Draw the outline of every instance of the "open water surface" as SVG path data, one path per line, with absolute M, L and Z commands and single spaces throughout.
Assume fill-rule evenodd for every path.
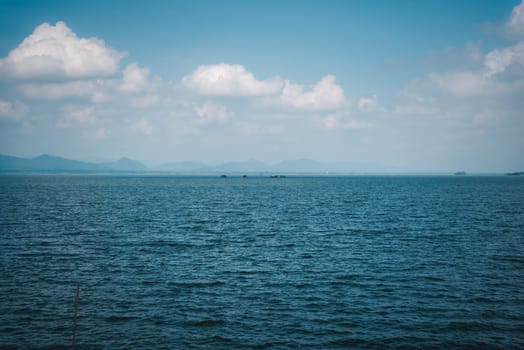
M 324 349 L 347 348 L 524 348 L 524 177 L 340 177 L 236 178 L 136 176 L 0 176 L 0 348 L 71 348 L 75 289 L 80 284 L 77 335 L 78 349 L 172 349 L 210 348 L 223 349 L 307 348 Z

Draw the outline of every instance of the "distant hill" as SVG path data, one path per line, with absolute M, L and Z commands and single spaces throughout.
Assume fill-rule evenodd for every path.
M 5 155 L 0 155 L 0 172 L 28 172 L 51 173 L 58 173 L 62 172 L 71 173 L 89 173 L 112 172 L 130 172 L 147 171 L 147 169 L 142 163 L 126 158 L 122 158 L 118 161 L 98 164 L 96 163 L 84 162 L 45 154 L 32 158 L 24 158 Z
M 218 172 L 262 172 L 267 171 L 270 167 L 265 163 L 259 161 L 253 160 L 250 160 L 242 162 L 230 162 L 221 164 L 213 167 L 213 171 Z
M 9 170 L 13 170 L 15 171 L 17 170 L 26 168 L 27 164 L 27 159 L 11 156 L 5 155 L 1 155 L 0 153 L 0 169 L 5 171 Z
M 110 162 L 100 163 L 100 166 L 109 169 L 116 171 L 137 172 L 141 172 L 148 171 L 147 167 L 139 161 L 130 159 L 126 157 L 123 157 L 118 160 L 114 162 Z
M 330 171 L 326 168 L 326 164 L 316 161 L 308 159 L 299 159 L 297 160 L 288 160 L 280 162 L 271 167 L 272 172 L 280 172 L 303 173 L 314 173 Z
M 274 165 L 271 170 L 275 172 L 300 173 L 374 173 L 401 172 L 402 170 L 390 167 L 375 164 L 354 162 L 321 162 L 309 159 L 299 159 L 297 160 L 289 160 L 283 161 Z
M 159 171 L 174 172 L 190 173 L 201 172 L 207 172 L 211 171 L 211 167 L 202 163 L 196 162 L 191 162 L 187 161 L 185 162 L 178 162 L 166 163 L 162 164 L 154 169 Z
M 149 168 L 139 161 L 123 157 L 115 161 L 99 163 L 85 162 L 45 154 L 34 158 L 23 158 L 6 155 L 0 155 L 0 172 L 34 172 L 53 173 L 68 172 L 72 173 L 79 172 L 96 173 L 129 172 L 148 172 L 153 171 L 192 174 L 201 173 L 251 173 L 294 174 L 378 173 L 399 173 L 403 171 L 378 165 L 350 162 L 328 163 L 308 159 L 286 160 L 273 165 L 255 160 L 222 163 L 217 165 L 213 165 L 197 162 L 180 162 L 166 163 L 153 168 Z
M 59 157 L 44 154 L 34 158 L 22 158 L 4 155 L 0 155 L 0 171 L 7 172 L 7 171 L 18 172 L 95 172 L 105 170 L 102 166 L 92 163 L 83 162 Z

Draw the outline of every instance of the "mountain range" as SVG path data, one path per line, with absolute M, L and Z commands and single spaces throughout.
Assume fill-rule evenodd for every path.
M 62 172 L 69 173 L 92 173 L 115 172 L 128 172 L 147 171 L 148 169 L 142 163 L 124 157 L 114 162 L 96 163 L 84 162 L 45 154 L 32 158 L 23 158 L 0 154 L 0 172 L 19 172 L 58 173 Z
M 371 173 L 400 172 L 401 170 L 377 165 L 351 162 L 328 163 L 307 159 L 287 160 L 272 165 L 255 160 L 251 160 L 240 162 L 230 162 L 212 165 L 199 162 L 177 162 L 167 163 L 152 167 L 148 167 L 139 161 L 124 157 L 112 162 L 105 162 L 99 163 L 79 161 L 46 154 L 31 158 L 23 158 L 0 154 L 0 172 L 67 173 L 99 173 L 128 172 L 132 173 L 153 172 L 160 172 L 190 174 L 221 173 L 314 173 Z

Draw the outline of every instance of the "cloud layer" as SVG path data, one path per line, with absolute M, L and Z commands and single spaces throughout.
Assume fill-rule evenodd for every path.
M 344 90 L 337 84 L 335 75 L 327 75 L 314 85 L 308 86 L 292 83 L 279 77 L 275 77 L 264 80 L 259 80 L 242 65 L 219 63 L 221 64 L 199 66 L 192 74 L 182 79 L 182 84 L 186 87 L 198 94 L 206 96 L 225 97 L 267 97 L 270 104 L 299 109 L 332 109 L 342 106 L 345 101 Z
M 282 88 L 283 82 L 281 78 L 275 77 L 265 80 L 257 80 L 253 74 L 245 69 L 242 65 L 219 63 L 221 64 L 199 66 L 192 74 L 183 78 L 182 82 L 185 86 L 199 94 L 211 96 L 261 96 L 277 94 Z
M 40 78 L 68 78 L 106 77 L 117 74 L 120 60 L 126 55 L 105 45 L 104 41 L 96 38 L 80 38 L 63 22 L 57 22 L 54 26 L 47 23 L 40 24 L 18 47 L 9 52 L 8 56 L 0 61 L 0 74 L 5 77 L 25 79 Z
M 96 140 L 104 141 L 119 134 L 110 129 L 123 122 L 127 124 L 127 128 L 120 128 L 135 134 L 149 135 L 161 129 L 154 127 L 150 114 L 154 111 L 166 115 L 176 114 L 182 116 L 172 121 L 181 129 L 193 133 L 199 128 L 228 124 L 240 132 L 249 134 L 281 132 L 285 129 L 281 122 L 293 117 L 294 113 L 301 113 L 310 119 L 312 127 L 317 125 L 318 112 L 335 112 L 349 108 L 342 86 L 337 84 L 335 75 L 326 75 L 314 84 L 301 84 L 276 76 L 261 80 L 242 65 L 222 63 L 198 66 L 192 73 L 177 81 L 168 81 L 152 76 L 150 69 L 133 62 L 120 69 L 120 61 L 126 54 L 113 49 L 97 38 L 79 38 L 63 21 L 52 25 L 45 23 L 41 24 L 0 62 L 0 79 L 10 80 L 22 99 L 52 108 L 50 124 L 62 129 L 85 127 L 90 129 L 85 134 Z M 14 103 L 2 101 L 0 113 L 4 116 L 24 116 L 28 108 L 21 102 Z M 282 112 L 278 120 L 264 119 L 250 120 L 249 115 L 263 115 L 265 110 Z M 104 118 L 97 118 L 98 113 L 105 114 Z M 113 123 L 114 119 L 120 119 L 119 123 Z M 344 124 L 337 121 L 336 126 Z M 170 110 L 176 107 L 176 113 Z
M 344 91 L 336 82 L 336 77 L 333 75 L 327 75 L 312 87 L 308 89 L 304 85 L 293 84 L 286 80 L 280 98 L 283 105 L 301 109 L 330 109 L 339 107 L 343 105 L 345 101 Z
M 506 28 L 508 32 L 511 36 L 517 36 L 524 37 L 524 1 L 520 3 L 520 4 L 513 8 L 511 15 L 506 24 Z
M 0 113 L 1 139 L 7 140 L 11 136 L 42 139 L 61 136 L 73 143 L 84 143 L 89 150 L 96 145 L 103 149 L 126 155 L 128 150 L 150 154 L 163 150 L 168 154 L 193 148 L 219 153 L 218 149 L 246 152 L 250 149 L 260 149 L 271 157 L 281 157 L 281 150 L 294 149 L 301 157 L 302 148 L 317 149 L 321 156 L 331 149 L 357 153 L 375 147 L 375 152 L 415 153 L 430 150 L 435 153 L 452 154 L 470 146 L 464 140 L 473 141 L 482 146 L 493 133 L 522 132 L 524 101 L 524 24 L 524 2 L 515 7 L 499 33 L 500 39 L 486 49 L 479 42 L 465 43 L 460 60 L 445 59 L 446 51 L 424 67 L 410 70 L 397 82 L 374 86 L 367 76 L 336 75 L 326 71 L 302 75 L 302 80 L 290 77 L 287 72 L 274 72 L 262 77 L 255 68 L 248 68 L 254 61 L 204 64 L 199 61 L 177 76 L 156 76 L 154 67 L 147 67 L 141 63 L 124 61 L 125 53 L 113 49 L 101 39 L 93 37 L 81 38 L 62 22 L 40 25 L 0 61 Z
M 12 102 L 8 101 L 0 100 L 0 119 L 20 119 L 26 115 L 29 109 L 25 104 L 19 101 Z
M 458 70 L 453 70 L 442 73 L 430 73 L 429 80 L 445 92 L 453 95 L 462 97 L 488 95 L 504 94 L 521 91 L 524 86 L 524 42 L 521 41 L 513 45 L 503 48 L 499 48 L 492 50 L 483 56 L 483 64 L 480 69 Z

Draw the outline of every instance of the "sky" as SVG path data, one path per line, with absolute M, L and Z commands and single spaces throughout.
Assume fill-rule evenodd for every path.
M 224 162 L 254 159 L 270 163 L 303 158 L 327 162 L 358 162 L 411 171 L 434 171 L 503 172 L 524 170 L 524 0 L 474 1 L 378 0 L 362 1 L 269 1 L 12 1 L 0 0 L 0 153 L 24 157 L 48 154 L 89 161 L 110 161 L 125 156 L 151 165 L 179 161 Z

